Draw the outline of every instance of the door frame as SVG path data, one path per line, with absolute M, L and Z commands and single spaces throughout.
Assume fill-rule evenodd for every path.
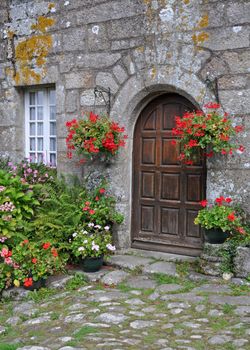
M 191 105 L 196 108 L 195 104 L 189 100 L 185 95 L 185 97 L 175 92 L 164 92 L 152 97 L 144 106 L 141 110 L 134 125 L 133 138 L 132 161 L 132 173 L 131 202 L 131 247 L 134 248 L 148 250 L 153 250 L 161 252 L 165 252 L 175 254 L 183 254 L 193 256 L 199 256 L 202 250 L 202 247 L 199 248 L 188 245 L 184 245 L 181 247 L 172 243 L 173 244 L 160 243 L 159 240 L 154 241 L 153 239 L 149 240 L 145 239 L 136 240 L 136 239 L 133 233 L 133 229 L 136 225 L 136 218 L 134 214 L 135 209 L 138 204 L 133 198 L 134 194 L 134 187 L 139 185 L 136 183 L 135 168 L 135 152 L 138 151 L 138 140 L 135 139 L 137 127 L 140 122 L 140 118 L 142 118 L 142 113 L 147 110 L 147 108 L 151 109 L 159 104 L 159 100 L 173 96 L 177 96 L 181 97 L 187 101 L 189 105 Z M 204 158 L 204 166 L 202 194 L 204 199 L 206 195 L 207 179 L 207 174 L 206 161 Z

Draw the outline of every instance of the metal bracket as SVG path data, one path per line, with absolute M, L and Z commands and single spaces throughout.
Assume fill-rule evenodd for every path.
M 219 105 L 220 102 L 219 101 L 218 82 L 218 78 L 216 76 L 213 80 L 208 77 L 208 76 L 207 74 L 205 81 L 205 83 L 208 89 L 213 92 L 214 95 L 216 99 L 216 101 Z
M 107 88 L 107 89 L 97 85 L 94 89 L 95 100 L 97 97 L 101 97 L 104 100 L 107 111 L 108 116 L 110 115 L 111 107 L 111 92 L 110 88 Z M 106 99 L 105 97 L 106 94 Z

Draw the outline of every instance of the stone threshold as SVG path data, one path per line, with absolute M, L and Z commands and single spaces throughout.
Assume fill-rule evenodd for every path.
M 131 248 L 127 248 L 129 249 L 125 249 L 117 250 L 116 255 L 131 255 L 141 257 L 149 258 L 157 260 L 162 260 L 168 262 L 195 262 L 197 259 L 197 257 L 193 257 L 184 255 L 174 254 L 161 252 L 155 251 L 146 250 Z

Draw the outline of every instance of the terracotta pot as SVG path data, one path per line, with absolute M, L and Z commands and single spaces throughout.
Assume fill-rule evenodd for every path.
M 225 242 L 228 237 L 229 239 L 230 234 L 228 232 L 224 232 L 220 229 L 214 228 L 212 229 L 206 229 L 204 233 L 205 237 L 205 239 L 208 243 L 215 244 L 221 244 Z
M 99 257 L 87 257 L 80 262 L 81 268 L 82 266 L 83 271 L 88 272 L 95 272 L 99 271 L 103 264 L 103 256 Z

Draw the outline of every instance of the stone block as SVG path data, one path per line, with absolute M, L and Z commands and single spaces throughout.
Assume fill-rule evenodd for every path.
M 144 17 L 140 16 L 129 18 L 128 18 L 120 20 L 116 20 L 111 22 L 111 27 L 109 33 L 111 39 L 119 39 L 123 38 L 132 37 L 130 38 L 141 36 L 145 34 L 145 29 L 143 21 Z
M 245 50 L 243 51 L 238 51 L 240 52 L 234 51 L 228 51 L 224 53 L 223 54 L 221 58 L 228 65 L 230 72 L 235 74 L 240 73 L 249 73 L 250 71 L 249 63 L 250 61 L 250 50 Z
M 65 108 L 66 112 L 74 112 L 76 111 L 78 107 L 79 93 L 77 90 L 73 90 L 71 91 L 67 91 L 66 93 Z
M 222 76 L 224 77 L 218 79 L 218 84 L 219 90 L 236 89 L 242 89 L 247 88 L 248 84 L 249 86 L 250 75 L 230 75 L 226 76 Z
M 247 89 L 242 91 L 232 90 L 228 90 L 220 91 L 220 99 L 224 109 L 228 111 L 232 114 L 249 114 L 250 112 L 250 107 L 249 103 L 250 99 L 250 89 Z
M 240 24 L 244 24 L 249 22 L 250 5 L 249 1 L 233 1 L 226 6 L 226 12 L 228 20 L 230 23 L 238 25 Z
M 157 262 L 150 265 L 146 265 L 143 269 L 143 272 L 146 273 L 152 274 L 153 273 L 159 273 L 168 275 L 173 276 L 178 276 L 177 272 L 176 271 L 176 267 L 175 263 L 171 262 Z
M 120 1 L 116 0 L 116 1 L 105 2 L 104 4 L 99 4 L 95 6 L 90 7 L 86 7 L 76 12 L 76 21 L 78 25 L 89 23 L 94 23 L 108 21 L 111 19 L 113 20 L 117 19 L 121 19 L 125 17 L 129 17 L 134 16 L 139 13 L 143 13 L 144 8 L 137 3 L 137 1 L 132 1 L 126 0 Z
M 210 30 L 208 34 L 208 40 L 200 44 L 200 46 L 205 47 L 211 50 L 226 50 L 240 48 L 249 48 L 249 28 L 245 27 L 232 27 Z
M 111 73 L 101 72 L 97 74 L 96 81 L 96 85 L 98 85 L 107 89 L 107 88 L 111 88 L 110 89 L 112 93 L 116 93 L 118 89 L 118 85 L 114 79 L 113 75 Z
M 99 53 L 91 54 L 78 55 L 76 58 L 76 68 L 84 68 L 88 67 L 88 69 L 94 68 L 99 69 L 106 68 L 115 64 L 121 57 L 121 55 L 117 53 L 113 54 Z
M 86 37 L 86 32 L 85 28 L 76 28 L 69 30 L 65 31 L 63 35 L 63 39 L 62 39 L 64 51 L 84 51 L 86 47 L 85 39 Z
M 59 69 L 60 73 L 64 73 L 68 72 L 74 67 L 75 63 L 74 55 L 70 54 L 64 54 L 64 53 L 59 56 L 58 57 L 59 65 Z
M 118 270 L 116 271 L 112 271 L 108 273 L 104 276 L 101 278 L 101 282 L 105 284 L 106 285 L 116 285 L 120 283 L 126 279 L 129 275 L 127 272 Z
M 74 72 L 66 73 L 65 76 L 65 85 L 66 89 L 86 88 L 89 88 L 93 86 L 94 84 L 93 74 L 90 72 L 86 71 L 82 71 L 80 72 Z
M 81 94 L 80 101 L 80 105 L 83 106 L 89 106 L 100 105 L 104 105 L 105 103 L 102 97 L 99 97 L 99 96 L 95 98 L 94 91 L 94 89 L 88 89 L 90 90 L 86 90 Z
M 238 247 L 236 253 L 236 255 L 234 259 L 234 267 L 235 273 L 237 277 L 243 277 L 245 278 L 250 276 L 250 247 Z
M 112 265 L 122 268 L 127 268 L 132 270 L 146 265 L 152 261 L 151 259 L 147 258 L 140 257 L 136 256 L 128 255 L 115 255 L 110 257 L 109 262 Z
M 113 72 L 116 78 L 121 85 L 128 77 L 128 76 L 124 68 L 120 65 L 116 65 L 113 69 Z
M 144 45 L 145 43 L 145 42 L 143 37 L 139 37 L 137 38 L 132 38 L 126 39 L 126 38 L 118 40 L 113 40 L 111 45 L 111 49 L 112 51 L 119 50 L 123 50 L 131 48 L 139 47 Z
M 88 45 L 89 51 L 97 51 L 106 50 L 110 49 L 111 44 L 107 34 L 107 30 L 105 24 L 91 24 L 88 28 Z

